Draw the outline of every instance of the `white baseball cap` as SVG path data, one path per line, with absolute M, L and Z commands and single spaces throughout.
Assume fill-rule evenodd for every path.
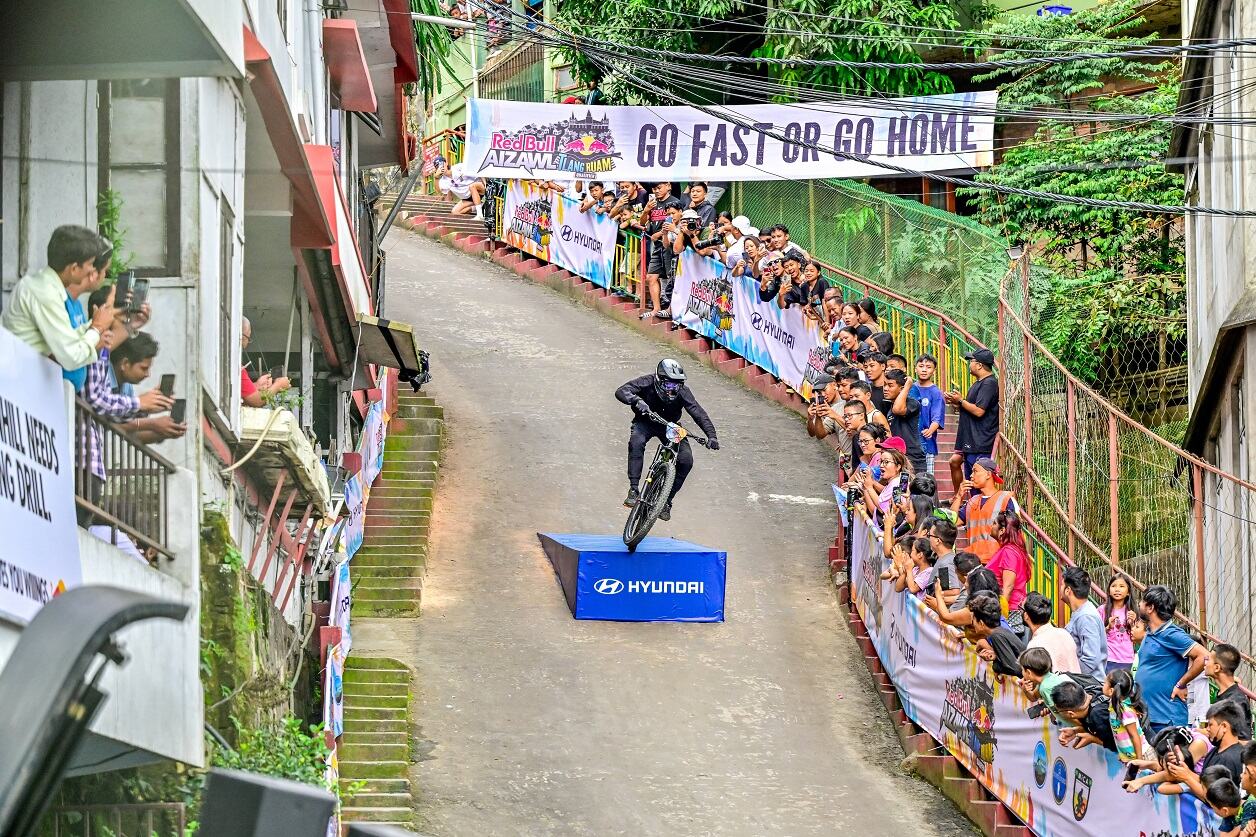
M 732 226 L 744 235 L 750 234 L 750 230 L 755 229 L 747 217 L 743 215 L 734 217 L 731 222 Z

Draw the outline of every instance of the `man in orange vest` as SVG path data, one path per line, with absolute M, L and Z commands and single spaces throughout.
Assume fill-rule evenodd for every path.
M 1012 492 L 998 488 L 1005 482 L 993 458 L 981 457 L 974 463 L 970 478 L 962 482 L 952 501 L 951 508 L 963 523 L 968 543 L 967 549 L 978 556 L 983 563 L 988 563 L 1000 547 L 997 537 L 997 518 L 1000 512 L 1007 511 L 1020 512 Z

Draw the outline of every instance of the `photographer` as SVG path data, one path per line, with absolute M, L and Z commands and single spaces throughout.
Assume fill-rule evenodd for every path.
M 839 451 L 850 451 L 850 439 L 843 422 L 843 413 L 846 402 L 839 397 L 839 387 L 837 381 L 830 375 L 821 375 L 813 384 L 812 397 L 807 412 L 807 429 L 810 436 L 819 439 L 832 435 L 836 436 Z
M 689 185 L 688 192 L 688 201 L 685 207 L 686 211 L 694 211 L 700 222 L 700 228 L 705 229 L 714 225 L 717 212 L 715 205 L 707 200 L 707 184 L 703 182 L 694 182 Z
M 798 263 L 800 270 L 796 280 L 791 280 L 793 286 L 778 298 L 778 305 L 783 309 L 796 305 L 803 306 L 803 315 L 818 322 L 821 318 L 824 294 L 829 284 L 822 278 L 819 264 L 811 259 L 801 260 L 791 254 L 785 257 L 785 264 L 788 277 L 791 264 Z
M 759 296 L 761 302 L 769 302 L 778 296 L 783 270 L 781 256 L 775 253 L 769 253 L 758 261 Z
M 678 256 L 687 248 L 692 249 L 701 256 L 707 256 L 716 254 L 722 244 L 722 238 L 715 234 L 714 225 L 704 228 L 698 212 L 691 208 L 682 212 L 673 244 L 673 253 Z

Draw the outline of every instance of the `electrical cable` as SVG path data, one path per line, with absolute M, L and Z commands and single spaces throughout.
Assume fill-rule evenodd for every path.
M 930 172 L 924 172 L 811 143 L 789 139 L 780 132 L 756 127 L 753 123 L 747 124 L 707 106 L 688 104 L 687 106 L 714 118 L 751 130 L 782 142 L 815 151 L 833 155 L 836 159 L 862 163 L 893 172 L 942 182 L 961 187 L 990 191 L 1015 196 L 1083 206 L 1160 214 L 1189 215 L 1205 215 L 1240 218 L 1256 217 L 1256 211 L 1235 210 L 1213 207 L 1153 204 L 1133 201 L 1118 201 L 1074 196 L 978 181 Z M 624 73 L 641 87 L 680 104 L 686 104 L 673 94 L 621 69 Z

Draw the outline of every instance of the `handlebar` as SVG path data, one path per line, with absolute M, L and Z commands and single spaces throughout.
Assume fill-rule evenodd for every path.
M 678 422 L 670 422 L 652 410 L 642 415 L 658 423 L 668 426 L 672 424 L 676 424 L 681 427 Z M 709 439 L 693 434 L 686 430 L 686 434 L 685 438 L 689 439 L 704 447 L 709 447 Z

